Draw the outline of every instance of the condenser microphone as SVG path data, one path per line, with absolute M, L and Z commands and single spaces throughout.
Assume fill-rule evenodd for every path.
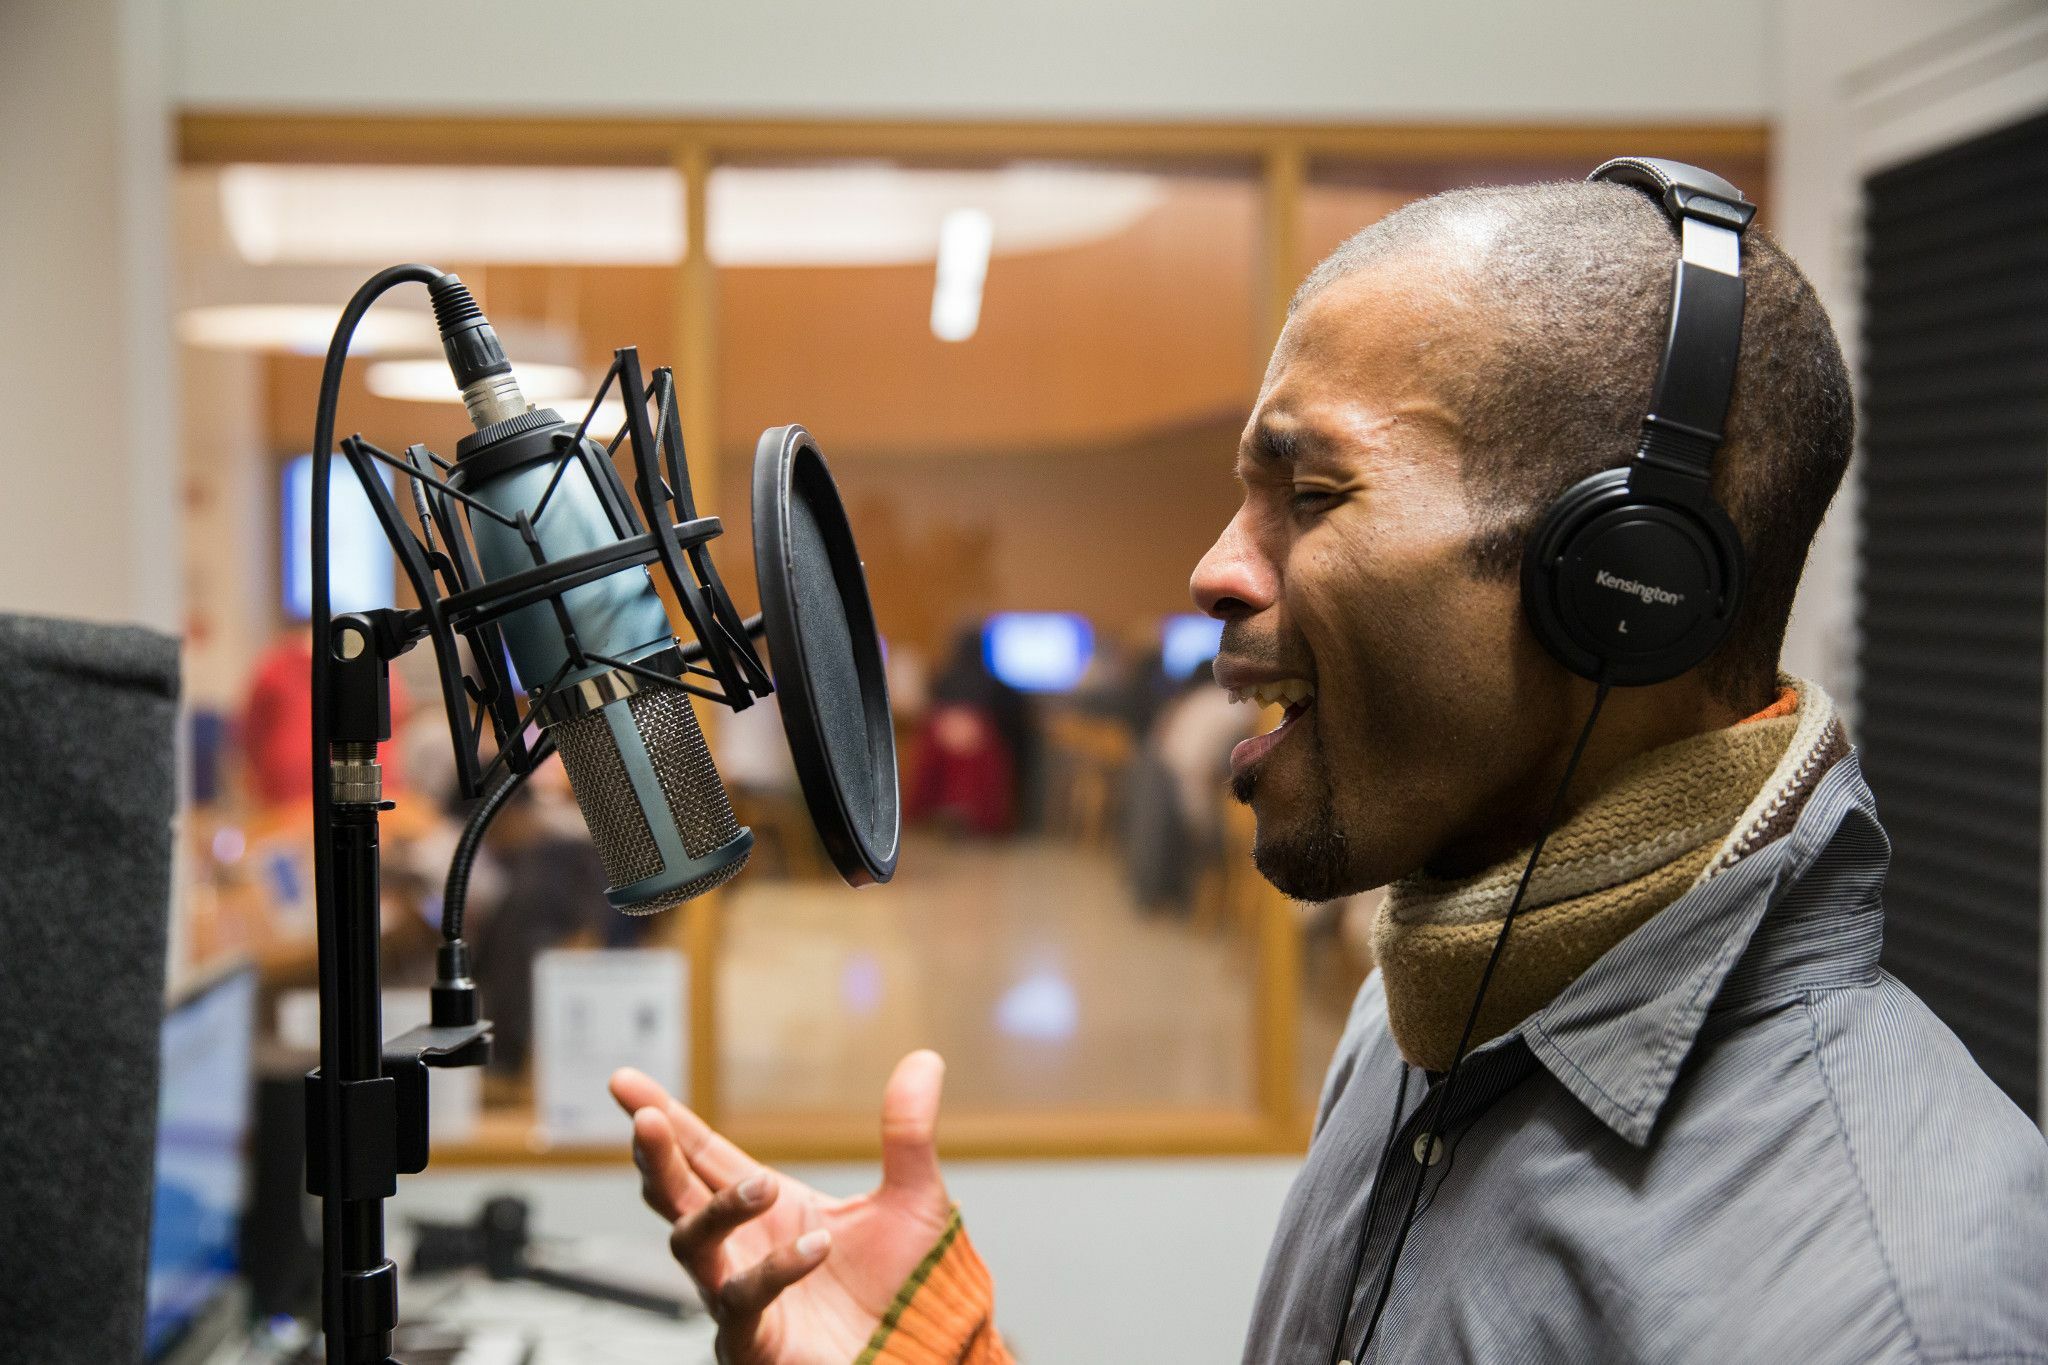
M 606 873 L 608 902 L 627 915 L 664 911 L 727 882 L 745 868 L 753 835 L 738 823 L 681 679 L 686 666 L 665 608 L 645 567 L 628 566 L 512 611 L 499 624 L 518 681 L 541 702 L 534 717 L 556 746 Z M 478 570 L 496 586 L 518 576 L 573 573 L 579 556 L 593 559 L 638 531 L 610 482 L 593 476 L 594 462 L 610 460 L 606 450 L 554 410 L 527 405 L 498 337 L 460 278 L 448 273 L 428 286 L 451 371 L 475 429 L 460 441 L 448 485 L 494 514 L 469 517 Z

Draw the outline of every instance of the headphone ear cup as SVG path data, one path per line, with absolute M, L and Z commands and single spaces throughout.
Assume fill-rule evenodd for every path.
M 1522 567 L 1523 611 L 1533 633 L 1558 662 L 1581 677 L 1623 686 L 1647 685 L 1679 676 L 1705 659 L 1726 637 L 1740 593 L 1743 570 L 1741 540 L 1724 512 L 1709 499 L 1694 507 L 1645 496 L 1630 487 L 1630 467 L 1603 470 L 1573 486 L 1552 506 L 1527 542 Z

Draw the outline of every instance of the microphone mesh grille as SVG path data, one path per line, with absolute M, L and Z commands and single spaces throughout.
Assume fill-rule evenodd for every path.
M 634 695 L 627 703 L 654 762 L 656 774 L 682 838 L 686 852 L 695 859 L 727 844 L 739 836 L 740 827 L 693 710 L 689 694 L 678 688 L 653 688 Z M 654 913 L 700 895 L 739 874 L 749 859 L 749 854 L 664 896 L 626 908 L 628 913 Z
M 556 726 L 552 731 L 576 799 L 601 859 L 609 886 L 620 887 L 651 877 L 662 869 L 663 859 L 636 796 L 617 744 L 602 711 L 594 711 Z
M 741 831 L 686 692 L 676 687 L 653 687 L 635 694 L 625 703 L 645 746 L 686 854 L 698 858 L 736 839 Z M 603 712 L 593 712 L 555 726 L 552 732 L 612 889 L 629 885 L 661 872 L 664 863 Z M 656 897 L 619 908 L 630 914 L 653 914 L 698 896 L 737 875 L 749 860 L 743 856 L 706 875 Z

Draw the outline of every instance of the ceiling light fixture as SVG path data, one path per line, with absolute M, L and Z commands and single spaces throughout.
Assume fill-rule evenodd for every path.
M 394 400 L 436 402 L 459 406 L 461 399 L 444 358 L 408 360 L 386 360 L 370 365 L 365 372 L 365 383 L 373 395 Z M 571 421 L 581 421 L 591 404 L 587 377 L 577 368 L 560 364 L 513 362 L 524 396 L 534 407 L 552 407 Z M 618 431 L 626 416 L 621 400 L 608 396 L 589 425 L 589 434 L 607 440 Z
M 324 355 L 342 311 L 339 305 L 275 304 L 238 304 L 187 308 L 178 317 L 179 338 L 187 344 L 212 349 Z M 358 325 L 353 346 L 354 353 L 369 354 L 439 349 L 439 332 L 430 313 L 419 310 L 387 309 L 368 313 Z
M 933 334 L 942 341 L 961 342 L 971 338 L 977 330 L 994 233 L 993 220 L 985 210 L 961 207 L 948 213 L 942 221 L 930 321 Z
M 466 265 L 521 263 L 624 265 L 676 263 L 685 251 L 682 180 L 669 168 L 399 167 L 245 164 L 219 171 L 219 203 L 226 234 L 243 261 L 253 264 L 367 263 L 412 258 Z M 920 264 L 936 258 L 946 215 L 965 206 L 979 210 L 993 222 L 991 249 L 997 255 L 1061 248 L 1114 236 L 1164 201 L 1167 180 L 1157 175 L 1094 166 L 1021 162 L 987 170 L 944 170 L 846 161 L 820 166 L 722 166 L 711 172 L 709 218 L 711 257 L 720 266 L 871 266 Z
M 683 243 L 681 180 L 672 170 L 603 167 L 317 166 L 257 164 L 227 166 L 219 175 L 222 220 L 239 255 L 250 264 L 377 261 L 416 258 L 463 264 L 518 263 L 664 264 L 680 259 Z
M 374 396 L 405 401 L 461 403 L 447 360 L 436 358 L 378 361 L 365 370 L 365 384 Z M 588 392 L 588 380 L 578 368 L 564 365 L 514 361 L 514 370 L 524 395 L 534 406 L 554 406 Z

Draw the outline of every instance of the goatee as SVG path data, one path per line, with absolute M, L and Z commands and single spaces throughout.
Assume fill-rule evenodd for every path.
M 1289 837 L 1275 837 L 1261 821 L 1254 843 L 1253 860 L 1259 873 L 1282 893 L 1294 899 L 1311 903 L 1328 901 L 1361 889 L 1352 883 L 1348 845 L 1336 815 L 1331 784 L 1319 751 L 1312 760 L 1313 807 L 1301 830 Z M 1259 786 L 1255 767 L 1232 777 L 1231 793 L 1238 802 L 1251 806 Z

